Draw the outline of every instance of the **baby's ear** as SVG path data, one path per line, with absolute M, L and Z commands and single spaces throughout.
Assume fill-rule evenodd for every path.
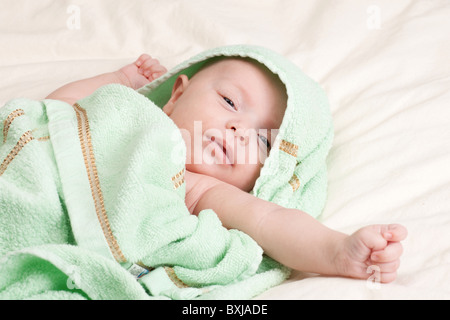
M 167 103 L 166 104 L 163 108 L 163 111 L 169 116 L 170 116 L 175 106 L 176 101 L 178 100 L 185 90 L 189 82 L 189 80 L 187 76 L 183 74 L 182 74 L 177 77 L 177 78 L 173 86 L 171 96 Z
M 188 85 L 189 81 L 188 77 L 186 75 L 182 74 L 177 77 L 177 78 L 172 89 L 172 92 L 171 97 L 169 101 L 173 100 L 171 101 L 174 103 L 175 103 L 185 90 Z

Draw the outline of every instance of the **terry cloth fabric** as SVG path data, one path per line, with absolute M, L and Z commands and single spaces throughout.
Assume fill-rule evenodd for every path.
M 318 84 L 305 74 L 294 64 L 281 55 L 262 47 L 245 45 L 236 45 L 216 48 L 203 52 L 180 64 L 158 79 L 138 90 L 162 108 L 169 99 L 174 82 L 181 73 L 191 77 L 207 63 L 211 58 L 220 57 L 238 57 L 251 58 L 262 64 L 279 77 L 286 87 L 288 99 L 285 113 L 278 136 L 269 156 L 266 160 L 252 192 L 255 196 L 278 204 L 285 207 L 299 209 L 315 217 L 320 215 L 326 202 L 327 188 L 327 174 L 326 159 L 333 140 L 333 125 L 327 97 L 324 91 Z
M 204 210 L 197 216 L 191 215 L 185 205 L 184 163 L 186 149 L 179 130 L 163 111 L 144 96 L 125 86 L 114 84 L 102 87 L 73 106 L 54 100 L 35 101 L 26 99 L 14 99 L 0 109 L 1 136 L 0 155 L 2 161 L 0 165 L 0 299 L 44 298 L 53 299 L 135 299 L 164 298 L 168 299 L 231 298 L 248 299 L 281 282 L 288 277 L 289 270 L 263 255 L 262 249 L 247 235 L 237 230 L 226 230 L 213 210 Z

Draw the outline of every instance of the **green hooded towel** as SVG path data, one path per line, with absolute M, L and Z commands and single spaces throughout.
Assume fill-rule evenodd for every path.
M 178 66 L 162 77 L 137 91 L 115 84 L 102 87 L 73 106 L 54 100 L 35 101 L 27 99 L 14 99 L 0 109 L 1 140 L 0 145 L 0 299 L 46 298 L 57 299 L 248 299 L 284 281 L 289 275 L 288 269 L 264 255 L 261 248 L 247 235 L 237 230 L 225 230 L 213 210 L 204 210 L 197 216 L 190 215 L 184 203 L 185 190 L 184 177 L 185 146 L 179 130 L 161 109 L 169 97 L 175 77 L 182 72 L 191 77 L 210 58 L 220 56 L 237 56 L 253 58 L 278 75 L 286 86 L 288 104 L 277 142 L 263 168 L 252 193 L 256 196 L 288 207 L 299 208 L 315 216 L 320 214 L 326 200 L 326 172 L 325 159 L 332 140 L 332 125 L 326 98 L 320 87 L 284 58 L 267 49 L 249 46 L 228 46 L 207 51 Z

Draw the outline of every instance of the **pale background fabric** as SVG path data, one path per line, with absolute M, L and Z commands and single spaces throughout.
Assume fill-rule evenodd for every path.
M 263 299 L 450 299 L 450 89 L 450 2 L 446 0 L 349 0 L 323 1 L 273 0 L 268 1 L 208 0 L 99 1 L 75 0 L 0 0 L 0 105 L 18 96 L 39 99 L 67 82 L 114 70 L 147 52 L 169 68 L 205 49 L 228 44 L 254 44 L 268 47 L 288 57 L 323 86 L 329 95 L 335 128 L 335 140 L 328 159 L 329 173 L 329 197 L 322 219 L 327 226 L 350 233 L 365 225 L 375 223 L 403 223 L 409 230 L 398 278 L 393 284 L 385 285 L 359 280 L 311 275 L 297 272 L 283 284 L 259 295 Z

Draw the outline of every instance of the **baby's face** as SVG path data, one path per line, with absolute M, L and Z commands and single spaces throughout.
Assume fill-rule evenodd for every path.
M 192 172 L 208 175 L 233 185 L 245 191 L 251 191 L 267 156 L 283 117 L 286 104 L 286 96 L 284 87 L 277 78 L 261 67 L 249 62 L 239 59 L 224 59 L 205 68 L 189 80 L 185 75 L 179 77 L 174 86 L 171 99 L 163 108 L 164 112 L 168 115 L 181 130 L 187 149 L 186 169 Z

